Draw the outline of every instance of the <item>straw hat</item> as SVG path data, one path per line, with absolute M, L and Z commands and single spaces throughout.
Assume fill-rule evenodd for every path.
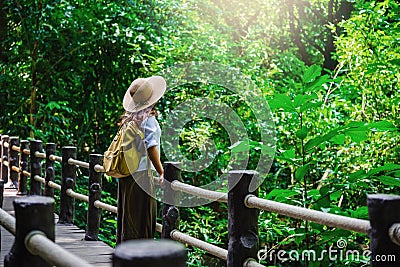
M 159 76 L 153 76 L 148 78 L 139 78 L 133 81 L 126 92 L 123 101 L 123 106 L 126 111 L 132 112 L 136 112 L 144 109 L 152 105 L 158 101 L 162 97 L 166 90 L 166 83 L 163 77 Z

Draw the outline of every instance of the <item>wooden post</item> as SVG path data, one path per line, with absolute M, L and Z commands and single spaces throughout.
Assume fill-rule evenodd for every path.
M 16 188 L 18 188 L 18 181 L 19 173 L 13 170 L 12 167 L 14 166 L 18 168 L 19 168 L 19 152 L 12 149 L 13 146 L 19 146 L 19 137 L 18 137 L 12 136 L 14 137 L 10 137 L 10 141 L 8 150 L 9 158 L 9 175 L 12 185 Z
M 54 188 L 48 186 L 49 181 L 50 182 L 54 182 L 55 171 L 54 168 L 54 161 L 50 159 L 50 155 L 55 155 L 56 149 L 56 144 L 54 143 L 47 143 L 46 146 L 46 160 L 45 167 L 46 165 L 45 178 L 44 196 L 54 197 Z
M 389 229 L 392 225 L 392 224 L 400 222 L 400 196 L 381 194 L 368 195 L 367 201 L 370 224 L 371 224 L 370 239 L 370 249 L 371 253 L 370 266 L 375 267 L 394 267 L 400 265 L 400 247 L 391 241 L 389 234 Z
M 8 168 L 4 163 L 4 161 L 8 161 L 8 152 L 7 148 L 4 147 L 4 143 L 7 142 L 8 144 L 9 140 L 9 136 L 7 135 L 2 135 L 1 138 L 1 148 L 2 146 L 1 155 L 2 163 L 1 174 L 1 178 L 4 182 L 5 186 L 8 186 L 6 185 L 8 182 Z
M 30 143 L 30 173 L 31 175 L 29 180 L 30 182 L 30 195 L 41 195 L 42 193 L 42 187 L 40 182 L 34 179 L 35 175 L 42 176 L 42 159 L 35 156 L 35 152 L 40 152 L 40 154 L 43 150 L 42 140 L 31 140 Z
M 257 259 L 258 247 L 258 219 L 259 209 L 251 209 L 245 206 L 245 198 L 248 194 L 252 194 L 258 197 L 258 190 L 249 191 L 250 185 L 252 185 L 258 181 L 258 173 L 253 171 L 230 171 L 228 178 L 228 229 L 229 235 L 228 252 L 227 267 L 242 267 L 246 259 L 250 258 Z
M 54 199 L 48 197 L 38 196 L 29 196 L 15 199 L 13 204 L 14 204 L 16 223 L 16 230 L 15 241 L 10 252 L 6 256 L 4 262 L 6 267 L 48 267 L 53 266 L 43 260 L 41 257 L 30 254 L 26 248 L 24 243 L 26 237 L 31 231 L 36 230 L 43 232 L 51 241 L 55 241 L 54 217 Z
M 0 180 L 0 208 L 3 208 L 4 190 L 4 181 L 2 180 Z M 1 250 L 1 245 L 0 247 L 0 252 Z M 1 242 L 1 238 L 0 240 Z
M 75 207 L 74 206 L 75 201 L 73 197 L 68 196 L 66 191 L 69 189 L 75 190 L 76 176 L 76 169 L 77 169 L 76 165 L 70 165 L 67 161 L 71 158 L 76 159 L 77 151 L 76 147 L 67 146 L 62 148 L 62 181 L 60 199 L 60 212 L 59 219 L 58 223 L 63 224 L 73 224 Z
M 179 167 L 179 162 L 165 162 L 164 167 L 164 180 L 165 178 L 164 184 L 163 201 L 162 220 L 163 230 L 162 228 L 161 238 L 166 239 L 171 239 L 170 235 L 171 231 L 178 228 L 179 222 L 179 209 L 174 206 L 178 203 L 179 197 L 179 193 L 175 192 L 171 187 L 171 183 L 175 180 L 181 181 L 181 171 Z
M 97 241 L 98 239 L 99 230 L 101 218 L 101 212 L 102 210 L 94 206 L 94 202 L 97 200 L 101 200 L 102 181 L 103 173 L 96 172 L 94 168 L 97 164 L 98 165 L 102 166 L 103 155 L 99 154 L 89 154 L 89 184 L 88 182 L 89 189 L 89 202 L 87 216 L 87 227 L 85 236 L 85 240 L 92 241 Z
M 2 136 L 0 133 L 0 180 L 3 181 L 2 174 L 1 175 L 2 171 L 2 165 L 3 167 L 2 160 L 2 153 L 3 147 Z
M 27 171 L 28 171 L 28 165 L 29 155 L 24 153 L 23 150 L 25 149 L 29 149 L 29 141 L 27 140 L 22 140 L 20 143 L 20 168 L 21 172 L 19 173 L 18 180 L 18 190 L 17 195 L 26 195 L 27 193 L 27 176 L 22 172 Z
M 185 247 L 180 243 L 170 240 L 130 240 L 125 242 L 120 243 L 116 248 L 113 255 L 113 267 L 129 267 L 133 266 L 138 267 L 186 267 L 186 256 Z

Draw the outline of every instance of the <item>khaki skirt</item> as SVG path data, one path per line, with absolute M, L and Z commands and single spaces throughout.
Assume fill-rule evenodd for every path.
M 117 244 L 127 240 L 148 238 L 152 239 L 154 237 L 156 222 L 156 201 L 154 197 L 154 182 L 152 177 L 149 177 L 148 170 L 136 172 L 128 177 L 118 179 L 118 201 L 117 206 L 118 210 L 117 217 Z

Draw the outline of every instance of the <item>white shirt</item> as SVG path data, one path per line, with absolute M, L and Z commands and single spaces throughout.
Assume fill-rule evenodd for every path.
M 158 122 L 155 117 L 156 116 L 151 116 L 142 121 L 141 128 L 142 129 L 144 129 L 144 138 L 145 148 L 147 149 L 154 146 L 157 146 L 158 152 L 160 157 L 160 143 L 161 129 Z M 148 163 L 147 162 L 148 158 L 147 153 L 143 153 L 142 157 L 141 157 L 137 172 L 147 170 Z M 154 171 L 155 169 L 154 167 L 151 163 L 151 167 Z

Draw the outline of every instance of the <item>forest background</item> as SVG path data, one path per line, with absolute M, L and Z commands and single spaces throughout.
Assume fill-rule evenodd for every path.
M 276 155 L 270 171 L 260 188 L 260 197 L 332 213 L 367 219 L 366 196 L 370 193 L 398 194 L 400 183 L 399 113 L 400 9 L 397 1 L 289 0 L 220 0 L 64 1 L 30 0 L 10 1 L 1 0 L 0 5 L 0 133 L 57 143 L 58 148 L 67 145 L 77 146 L 79 159 L 87 161 L 89 153 L 103 153 L 117 129 L 117 123 L 123 111 L 121 103 L 126 89 L 135 78 L 150 76 L 177 64 L 192 62 L 207 62 L 237 69 L 256 84 L 271 107 L 276 128 Z M 364 235 L 305 222 L 261 211 L 259 221 L 260 247 L 289 250 L 313 249 L 319 251 L 344 238 L 348 249 L 364 250 L 368 248 L 368 238 Z M 195 83 L 169 90 L 159 104 L 159 121 L 163 128 L 167 115 L 178 105 L 190 99 L 207 96 L 222 101 L 235 111 L 243 121 L 250 139 L 251 154 L 248 169 L 255 169 L 262 149 L 258 127 L 253 114 L 240 95 L 215 84 Z M 181 129 L 179 150 L 192 160 L 198 157 L 205 142 L 214 141 L 219 150 L 212 164 L 204 171 L 183 173 L 184 181 L 197 186 L 209 183 L 215 175 L 225 171 L 234 146 L 230 145 L 226 131 L 216 121 L 197 117 Z M 227 248 L 227 213 L 225 204 L 212 203 L 200 207 L 182 209 L 181 230 L 203 240 Z M 359 266 L 368 262 L 367 257 L 343 261 L 293 262 L 261 261 L 269 266 Z M 188 246 L 188 266 L 224 266 L 223 262 Z M 115 245 L 115 216 L 104 211 L 100 238 L 111 245 Z M 105 177 L 103 200 L 115 206 L 116 181 Z M 84 228 L 86 204 L 78 203 L 77 224 Z M 78 187 L 85 194 L 87 173 L 79 171 Z

